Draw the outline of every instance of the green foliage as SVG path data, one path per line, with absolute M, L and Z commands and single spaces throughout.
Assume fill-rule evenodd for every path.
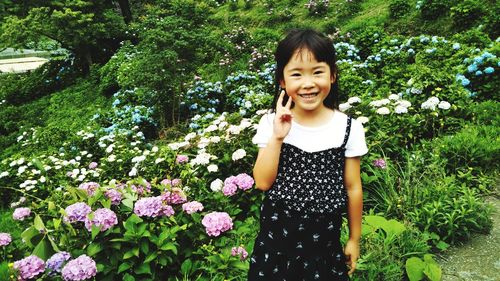
M 407 260 L 405 265 L 409 280 L 412 281 L 418 281 L 424 279 L 424 275 L 429 280 L 433 281 L 437 281 L 441 280 L 442 273 L 441 269 L 437 263 L 430 254 L 425 254 L 423 260 L 417 257 L 413 257 Z
M 402 0 L 392 0 L 389 6 L 389 16 L 393 19 L 401 18 L 409 13 L 412 7 L 408 1 Z
M 446 15 L 449 11 L 450 7 L 453 2 L 453 0 L 423 0 L 423 1 L 420 8 L 421 12 L 421 16 L 425 19 L 430 20 L 434 20 L 440 17 L 442 17 Z
M 467 0 L 465 1 L 461 1 L 458 5 L 451 7 L 451 17 L 453 21 L 454 26 L 456 30 L 464 30 L 469 28 L 473 26 L 477 23 L 480 22 L 482 17 L 486 14 L 486 10 L 484 4 L 484 3 L 474 0 Z

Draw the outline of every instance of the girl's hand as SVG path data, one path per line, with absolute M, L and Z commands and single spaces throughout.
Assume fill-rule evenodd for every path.
M 359 258 L 360 251 L 359 242 L 354 240 L 349 239 L 346 244 L 344 251 L 344 252 L 346 259 L 346 263 L 349 268 L 348 275 L 352 275 L 356 268 L 358 258 Z
M 292 116 L 290 108 L 291 108 L 292 98 L 289 97 L 287 103 L 283 107 L 282 102 L 286 91 L 282 90 L 279 96 L 276 106 L 276 114 L 274 119 L 274 123 L 273 132 L 275 137 L 279 139 L 284 139 L 290 131 L 291 126 L 291 122 Z

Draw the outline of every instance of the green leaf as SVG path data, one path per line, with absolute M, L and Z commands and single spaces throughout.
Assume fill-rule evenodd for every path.
M 442 276 L 442 272 L 441 269 L 438 264 L 433 261 L 435 263 L 427 263 L 424 270 L 424 274 L 432 281 L 440 281 Z
M 406 230 L 406 227 L 402 223 L 397 221 L 393 219 L 392 219 L 388 221 L 383 225 L 381 227 L 390 235 L 396 235 L 396 236 L 400 234 Z
M 57 229 L 55 230 L 59 229 L 59 228 L 61 224 L 61 219 L 59 219 L 53 218 L 53 221 L 54 229 Z
M 125 206 L 132 210 L 134 206 L 134 201 L 132 199 L 128 198 L 121 201 L 121 203 Z
M 140 244 L 141 251 L 146 255 L 149 253 L 149 241 L 143 239 Z
M 100 233 L 100 227 L 95 225 L 92 225 L 91 228 L 91 234 L 92 240 L 94 240 L 96 236 Z
M 123 263 L 119 266 L 117 274 L 118 273 L 120 273 L 129 269 L 132 267 L 132 264 L 127 263 Z
M 127 259 L 132 257 L 134 256 L 139 257 L 139 247 L 134 247 L 134 248 L 130 250 L 125 253 L 123 259 Z
M 407 260 L 405 265 L 407 274 L 410 281 L 418 281 L 423 279 L 424 275 L 423 271 L 425 267 L 425 264 L 420 258 L 416 257 L 412 257 Z
M 50 243 L 46 237 L 44 237 L 37 245 L 33 251 L 32 254 L 35 255 L 44 260 L 46 260 L 52 256 L 55 252 Z
M 150 263 L 146 263 L 144 262 L 138 267 L 134 270 L 135 273 L 140 274 L 147 274 L 151 275 L 151 268 Z
M 127 273 L 123 276 L 123 280 L 126 281 L 135 281 L 135 277 L 134 277 L 131 275 Z
M 111 201 L 112 200 L 109 199 L 101 201 L 102 204 L 104 208 L 110 209 L 111 207 Z
M 51 245 L 54 250 L 54 251 L 58 252 L 60 251 L 57 245 L 50 236 L 47 236 L 48 239 Z
M 189 275 L 191 271 L 192 265 L 192 263 L 190 259 L 187 259 L 182 263 L 181 267 L 181 271 L 183 275 Z
M 165 251 L 170 250 L 175 254 L 177 255 L 177 248 L 172 242 L 168 242 L 164 244 L 160 249 Z
M 38 215 L 36 215 L 34 219 L 34 227 L 39 231 L 43 231 L 45 230 L 45 226 L 40 216 Z
M 158 255 L 157 252 L 153 252 L 149 254 L 144 261 L 144 263 L 148 263 L 157 258 Z
M 91 243 L 87 248 L 87 254 L 90 256 L 94 256 L 98 253 L 102 251 L 103 249 L 102 245 L 99 243 Z
M 41 239 L 43 236 L 35 227 L 31 226 L 22 233 L 21 236 L 24 242 L 30 247 L 34 247 L 34 244 L 38 243 Z
M 449 248 L 450 245 L 447 243 L 443 241 L 439 241 L 436 245 L 436 247 L 442 251 L 443 251 Z

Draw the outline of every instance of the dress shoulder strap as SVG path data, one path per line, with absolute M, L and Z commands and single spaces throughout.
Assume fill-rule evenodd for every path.
M 352 119 L 349 115 L 347 118 L 347 123 L 346 130 L 344 138 L 344 140 L 341 147 L 344 148 L 345 148 L 346 145 L 349 138 L 351 127 L 351 123 Z

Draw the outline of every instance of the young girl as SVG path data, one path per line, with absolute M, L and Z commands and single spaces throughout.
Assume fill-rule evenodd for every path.
M 348 280 L 348 276 L 354 272 L 359 254 L 359 242 L 361 230 L 362 204 L 362 189 L 360 177 L 360 159 L 367 151 L 362 125 L 338 110 L 338 85 L 335 52 L 332 42 L 328 38 L 313 30 L 293 30 L 278 46 L 275 54 L 276 64 L 276 81 L 282 89 L 273 102 L 274 113 L 264 115 L 260 121 L 257 132 L 252 141 L 260 147 L 254 169 L 254 177 L 257 188 L 267 192 L 261 208 L 260 229 L 250 261 L 248 280 L 323 280 L 327 281 Z M 349 239 L 343 251 L 340 242 L 342 215 L 347 211 L 349 226 Z

